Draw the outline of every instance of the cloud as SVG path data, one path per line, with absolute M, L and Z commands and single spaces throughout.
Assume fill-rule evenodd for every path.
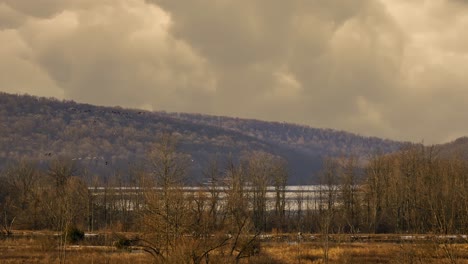
M 468 108 L 465 104 L 468 94 L 466 87 L 468 76 L 463 72 L 468 66 L 468 38 L 464 32 L 468 25 L 467 2 L 462 0 L 431 1 L 415 0 L 336 0 L 320 1 L 298 0 L 219 1 L 203 0 L 184 1 L 172 0 L 50 0 L 39 1 L 18 0 L 0 0 L 0 39 L 4 44 L 0 48 L 0 90 L 59 97 L 97 104 L 147 108 L 158 110 L 196 112 L 302 123 L 317 127 L 329 127 L 370 135 L 413 141 L 440 142 L 468 132 L 468 126 L 460 122 Z
M 22 0 L 1 0 L 0 4 L 6 5 L 15 10 L 27 16 L 37 18 L 49 18 L 67 10 L 88 9 L 95 7 L 97 3 L 101 5 L 112 5 L 113 3 L 119 1 L 107 0 L 101 0 L 97 1 L 93 0 L 42 0 L 38 1 Z
M 213 5 L 212 1 L 199 0 L 188 3 L 178 1 L 162 0 L 153 2 L 167 11 L 173 20 L 170 29 L 171 34 L 189 44 L 200 54 L 210 62 L 218 78 L 217 96 L 223 104 L 217 106 L 220 111 L 225 111 L 230 114 L 274 120 L 280 117 L 284 120 L 321 126 L 344 128 L 343 123 L 350 123 L 360 111 L 356 105 L 357 97 L 363 96 L 373 101 L 380 101 L 394 96 L 393 86 L 403 51 L 404 36 L 386 12 L 384 6 L 375 1 L 349 1 L 345 4 L 341 1 L 290 1 L 286 4 L 282 1 L 221 1 Z M 287 75 L 295 83 L 287 92 L 283 86 Z M 240 110 L 238 102 L 246 102 Z M 224 98 L 234 99 L 227 103 Z M 282 79 L 278 73 L 285 72 Z
M 63 91 L 56 85 L 54 80 L 47 75 L 41 67 L 34 62 L 31 58 L 33 52 L 16 30 L 2 30 L 0 33 L 0 43 L 2 43 L 0 50 L 0 85 L 2 91 L 14 93 L 19 92 L 33 94 L 40 94 L 44 96 L 53 96 L 61 98 L 63 97 Z
M 63 89 L 64 97 L 97 104 L 139 107 L 150 104 L 155 108 L 173 111 L 207 111 L 204 107 L 196 108 L 191 101 L 209 96 L 214 88 L 214 77 L 205 69 L 204 60 L 192 51 L 191 47 L 167 34 L 169 19 L 163 11 L 156 6 L 146 4 L 142 1 L 121 1 L 112 1 L 112 4 L 98 3 L 88 9 L 65 9 L 59 12 L 49 12 L 49 17 L 27 21 L 23 26 L 17 29 L 18 34 L 22 36 L 23 40 L 30 49 L 29 58 Z
M 24 15 L 18 12 L 6 4 L 0 2 L 0 30 L 8 29 L 17 27 L 23 23 L 25 19 Z

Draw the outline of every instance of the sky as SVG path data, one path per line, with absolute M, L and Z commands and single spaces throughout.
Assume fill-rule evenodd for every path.
M 371 136 L 431 144 L 447 142 L 468 134 L 468 124 L 464 118 L 468 108 L 468 0 L 175 0 L 0 0 L 0 91 L 58 98 L 93 104 L 181 112 L 192 112 L 304 124 L 320 128 L 331 128 Z

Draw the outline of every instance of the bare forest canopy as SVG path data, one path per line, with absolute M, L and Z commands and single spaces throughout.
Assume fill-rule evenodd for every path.
M 196 114 L 155 112 L 117 107 L 102 107 L 51 98 L 43 98 L 26 95 L 15 95 L 0 93 L 0 167 L 5 167 L 8 163 L 22 159 L 34 160 L 43 165 L 58 157 L 66 157 L 77 161 L 91 175 L 103 178 L 111 177 L 116 174 L 127 175 L 129 170 L 143 162 L 151 144 L 162 134 L 170 133 L 178 136 L 180 150 L 191 156 L 190 183 L 197 183 L 203 181 L 202 170 L 214 157 L 221 160 L 226 160 L 230 157 L 239 157 L 243 153 L 254 151 L 261 151 L 282 157 L 287 161 L 290 172 L 289 184 L 309 184 L 317 182 L 317 172 L 321 169 L 322 157 L 336 157 L 352 154 L 365 159 L 375 153 L 391 153 L 401 148 L 404 143 L 372 137 L 366 137 L 330 129 L 319 129 L 301 125 Z

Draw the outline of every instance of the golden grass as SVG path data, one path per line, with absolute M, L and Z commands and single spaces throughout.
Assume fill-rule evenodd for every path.
M 56 245 L 56 242 L 53 238 L 41 237 L 39 238 L 29 238 L 7 239 L 0 240 L 0 263 L 10 264 L 29 263 L 60 263 L 59 255 L 59 251 Z M 112 247 L 82 246 L 68 246 L 66 249 L 66 263 L 77 263 L 82 264 L 93 263 L 97 264 L 104 263 L 128 264 L 133 263 L 142 263 L 140 264 L 152 263 L 152 260 L 145 254 L 140 252 L 134 253 L 122 250 L 117 250 Z
M 330 245 L 329 252 L 329 263 L 409 263 L 468 263 L 468 245 L 464 244 L 455 244 L 441 245 L 429 243 L 419 244 L 372 243 L 356 243 L 343 243 Z M 311 243 L 290 244 L 280 243 L 269 243 L 263 245 L 262 252 L 280 263 L 290 263 L 313 264 L 324 263 L 324 257 L 323 244 L 316 242 Z M 445 245 L 449 247 L 450 252 L 444 249 Z
M 435 243 L 431 241 L 398 243 L 382 242 L 348 242 L 329 243 L 329 263 L 386 263 L 390 264 L 411 263 L 447 263 L 468 264 L 468 244 Z M 56 237 L 45 236 L 7 238 L 0 240 L 0 263 L 12 264 L 21 263 L 60 263 Z M 324 263 L 323 254 L 323 243 L 319 241 L 312 242 L 262 242 L 260 255 L 254 257 L 249 260 L 245 259 L 241 263 L 260 264 L 273 264 L 282 263 L 287 264 L 291 263 L 312 264 Z M 66 252 L 66 263 L 76 264 L 95 263 L 114 263 L 118 264 L 135 263 L 153 263 L 151 256 L 142 252 L 119 250 L 111 246 L 99 246 L 81 245 L 79 246 L 68 246 Z M 214 253 L 212 261 L 216 257 Z M 219 260 L 223 263 L 227 261 Z

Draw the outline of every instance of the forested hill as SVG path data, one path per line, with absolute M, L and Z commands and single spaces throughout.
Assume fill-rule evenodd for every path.
M 301 125 L 277 122 L 269 122 L 258 120 L 196 114 L 180 113 L 169 113 L 165 115 L 195 123 L 219 127 L 242 133 L 255 138 L 276 144 L 285 145 L 303 151 L 304 153 L 322 156 L 337 156 L 350 153 L 361 156 L 365 156 L 369 154 L 394 152 L 402 146 L 401 142 L 392 141 L 374 137 L 365 137 L 347 132 L 330 129 L 322 129 Z
M 388 153 L 399 149 L 404 143 L 371 137 L 364 137 L 345 132 L 290 124 L 195 114 L 154 112 L 116 107 L 103 107 L 67 101 L 23 95 L 0 94 L 0 169 L 10 162 L 21 159 L 33 159 L 45 164 L 50 160 L 60 156 L 65 156 L 74 159 L 86 167 L 89 173 L 105 178 L 117 173 L 123 174 L 128 173 L 129 167 L 135 166 L 143 161 L 150 145 L 163 133 L 171 133 L 178 136 L 181 151 L 189 153 L 192 157 L 192 181 L 202 181 L 202 168 L 215 157 L 224 161 L 229 157 L 239 157 L 242 153 L 250 151 L 262 151 L 281 156 L 288 161 L 290 173 L 290 184 L 314 183 L 323 156 L 338 156 L 352 153 L 363 157 L 372 153 Z
M 451 157 L 455 156 L 463 159 L 467 159 L 468 161 L 468 137 L 461 137 L 449 143 L 448 143 L 437 145 L 435 147 L 435 151 L 440 155 L 443 157 Z

